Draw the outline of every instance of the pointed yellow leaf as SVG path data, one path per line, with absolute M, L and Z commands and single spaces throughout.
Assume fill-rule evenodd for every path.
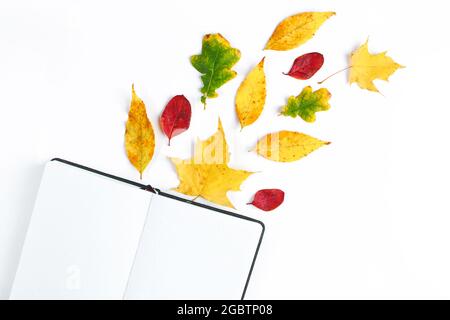
M 228 147 L 225 136 L 221 121 L 219 118 L 218 123 L 218 128 L 216 132 L 211 136 L 207 139 L 203 141 L 197 140 L 194 151 L 194 159 L 196 163 L 219 164 L 225 164 L 229 162 L 229 154 Z
M 229 159 L 228 148 L 220 119 L 217 132 L 207 139 L 203 141 L 198 140 L 196 144 L 194 157 L 190 159 L 184 160 L 173 158 L 171 160 L 176 168 L 180 182 L 178 187 L 174 190 L 187 195 L 196 197 L 200 196 L 207 200 L 224 206 L 233 207 L 227 196 L 227 191 L 239 191 L 240 184 L 253 173 L 243 170 L 236 170 L 228 166 Z
M 374 85 L 373 80 L 378 79 L 387 81 L 390 76 L 398 69 L 404 67 L 397 63 L 384 52 L 377 54 L 370 54 L 368 50 L 368 40 L 367 42 L 357 49 L 351 54 L 350 59 L 349 84 L 351 84 L 356 82 L 360 88 L 369 90 L 370 91 L 379 92 L 376 86 Z
M 262 112 L 264 107 L 266 96 L 266 79 L 264 71 L 264 58 L 253 68 L 241 84 L 236 95 L 236 111 L 242 128 L 251 124 L 256 121 Z
M 138 171 L 141 179 L 144 171 L 147 166 L 152 159 L 155 147 L 155 138 L 152 126 L 147 116 L 145 103 L 136 95 L 133 84 L 132 89 L 132 98 L 130 108 L 128 115 L 128 119 L 126 123 L 125 142 L 126 152 L 129 160 Z
M 313 37 L 321 25 L 329 18 L 336 14 L 333 12 L 304 12 L 289 17 L 280 22 L 277 26 L 266 45 L 265 49 L 283 51 L 293 49 L 303 44 Z
M 279 131 L 279 132 L 268 134 L 259 140 L 256 146 L 256 152 L 260 155 L 270 160 L 281 162 L 290 162 L 298 160 L 306 156 L 310 153 L 321 147 L 321 146 L 330 144 L 330 142 L 323 141 L 302 133 L 290 131 Z

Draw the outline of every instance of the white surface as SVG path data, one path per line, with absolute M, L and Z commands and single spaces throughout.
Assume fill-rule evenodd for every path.
M 18 1 L 0 2 L 0 131 L 2 151 L 0 162 L 0 297 L 6 298 L 9 293 L 43 166 L 51 157 L 59 156 L 132 179 L 138 179 L 138 175 L 126 158 L 123 147 L 123 137 L 132 81 L 146 104 L 158 139 L 155 157 L 144 176 L 144 181 L 165 189 L 177 186 L 177 176 L 166 155 L 188 157 L 195 136 L 205 138 L 215 130 L 216 116 L 220 113 L 232 154 L 232 166 L 259 171 L 242 185 L 242 192 L 228 194 L 240 212 L 264 220 L 267 230 L 247 295 L 248 299 L 269 298 L 450 298 L 450 207 L 448 199 L 450 154 L 448 146 L 450 109 L 447 102 L 450 44 L 446 39 L 450 24 L 447 1 L 360 1 L 356 0 L 200 1 Z M 347 55 L 368 38 L 372 52 L 388 51 L 392 57 L 407 68 L 396 72 L 389 83 L 376 82 L 384 96 L 347 86 L 344 72 L 325 84 L 333 94 L 331 110 L 319 114 L 316 123 L 275 116 L 289 95 L 298 94 L 307 83 L 318 89 L 316 81 L 347 65 Z M 189 56 L 200 52 L 201 38 L 207 32 L 220 32 L 242 51 L 242 58 L 236 66 L 238 76 L 219 90 L 220 97 L 211 101 L 204 112 L 199 100 L 200 75 L 189 65 Z M 258 136 L 282 128 L 300 131 L 334 142 L 298 162 L 285 164 L 270 162 L 248 152 Z M 302 10 L 336 10 L 337 15 L 324 24 L 314 39 L 297 49 L 286 52 L 265 52 L 261 50 L 276 24 L 286 16 Z M 268 94 L 266 107 L 258 122 L 240 132 L 233 105 L 236 90 L 245 75 L 265 54 Z M 158 117 L 169 98 L 184 93 L 194 106 L 191 130 L 173 140 L 170 149 L 158 126 Z M 325 55 L 325 65 L 312 80 L 301 82 L 282 75 L 298 55 L 318 50 Z M 272 213 L 264 213 L 245 205 L 257 189 L 278 186 L 286 191 L 285 204 Z
M 147 214 L 153 195 L 132 186 L 103 177 L 53 160 L 47 164 L 28 231 L 22 255 L 10 298 L 15 299 L 119 299 L 123 298 Z
M 131 275 L 126 295 L 128 299 L 241 299 L 258 243 L 261 236 L 262 226 L 258 223 L 219 213 L 161 196 L 155 196 L 151 203 L 145 229 Z

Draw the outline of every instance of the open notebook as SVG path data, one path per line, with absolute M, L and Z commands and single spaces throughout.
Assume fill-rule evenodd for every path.
M 41 183 L 11 294 L 10 299 L 240 299 L 244 297 L 264 232 L 264 226 L 260 221 L 170 195 L 134 182 L 116 177 L 60 159 L 55 159 L 47 163 Z

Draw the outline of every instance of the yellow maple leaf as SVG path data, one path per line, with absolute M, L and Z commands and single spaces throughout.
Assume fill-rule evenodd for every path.
M 265 49 L 283 51 L 292 49 L 297 47 L 311 39 L 322 24 L 329 18 L 336 14 L 333 12 L 304 12 L 289 17 L 285 19 L 278 24 L 266 45 Z
M 360 88 L 369 90 L 370 91 L 379 92 L 376 86 L 374 85 L 373 80 L 378 79 L 387 81 L 390 76 L 398 69 L 404 67 L 397 63 L 384 52 L 377 54 L 370 54 L 368 50 L 368 40 L 362 46 L 357 49 L 351 54 L 350 59 L 349 84 L 357 83 Z
M 239 87 L 236 96 L 236 111 L 242 128 L 255 122 L 263 111 L 266 98 L 266 79 L 264 71 L 264 57 L 250 72 Z
M 126 123 L 125 140 L 125 145 L 127 156 L 132 165 L 139 171 L 141 180 L 144 170 L 152 159 L 155 147 L 155 138 L 152 126 L 147 116 L 145 104 L 136 94 L 134 89 L 134 85 L 132 85 L 132 98 L 130 108 L 128 115 L 128 119 Z
M 176 158 L 170 158 L 175 166 L 180 182 L 175 191 L 191 196 L 200 197 L 217 204 L 234 208 L 227 196 L 227 191 L 239 191 L 242 183 L 252 172 L 230 168 L 228 165 L 229 159 L 228 148 L 222 126 L 219 119 L 218 129 L 216 133 L 204 141 L 197 140 L 194 157 L 190 159 L 184 160 Z
M 180 182 L 175 191 L 191 196 L 200 197 L 217 204 L 233 208 L 234 207 L 227 197 L 227 191 L 239 191 L 241 183 L 253 173 L 243 170 L 238 170 L 231 168 L 226 164 L 196 164 L 191 161 L 176 159 L 171 159 L 176 168 Z
M 323 141 L 302 133 L 290 131 L 280 131 L 278 132 L 269 134 L 261 138 L 257 143 L 256 148 L 256 152 L 260 155 L 270 160 L 281 162 L 290 162 L 298 160 L 306 156 L 312 152 L 325 145 L 331 144 L 329 142 Z
M 225 164 L 229 162 L 229 154 L 228 147 L 225 136 L 221 121 L 219 118 L 218 125 L 218 130 L 211 136 L 207 140 L 202 141 L 198 138 L 195 145 L 194 154 L 194 159 L 195 163 L 214 164 Z

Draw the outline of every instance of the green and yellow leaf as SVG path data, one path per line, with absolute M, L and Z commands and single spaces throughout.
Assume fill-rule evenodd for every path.
M 326 88 L 322 88 L 315 91 L 313 91 L 311 87 L 307 85 L 297 97 L 293 96 L 289 97 L 286 105 L 282 107 L 281 114 L 285 116 L 295 117 L 299 116 L 307 122 L 314 122 L 316 119 L 316 112 L 328 110 L 330 108 L 329 99 L 331 98 L 331 94 Z
M 202 74 L 201 78 L 203 85 L 201 89 L 202 96 L 201 101 L 206 108 L 206 100 L 209 98 L 214 98 L 218 96 L 216 90 L 224 84 L 236 76 L 236 72 L 232 68 L 239 60 L 241 55 L 238 49 L 231 47 L 230 43 L 220 34 L 208 34 L 203 37 L 201 54 L 192 56 L 190 60 L 193 67 Z

